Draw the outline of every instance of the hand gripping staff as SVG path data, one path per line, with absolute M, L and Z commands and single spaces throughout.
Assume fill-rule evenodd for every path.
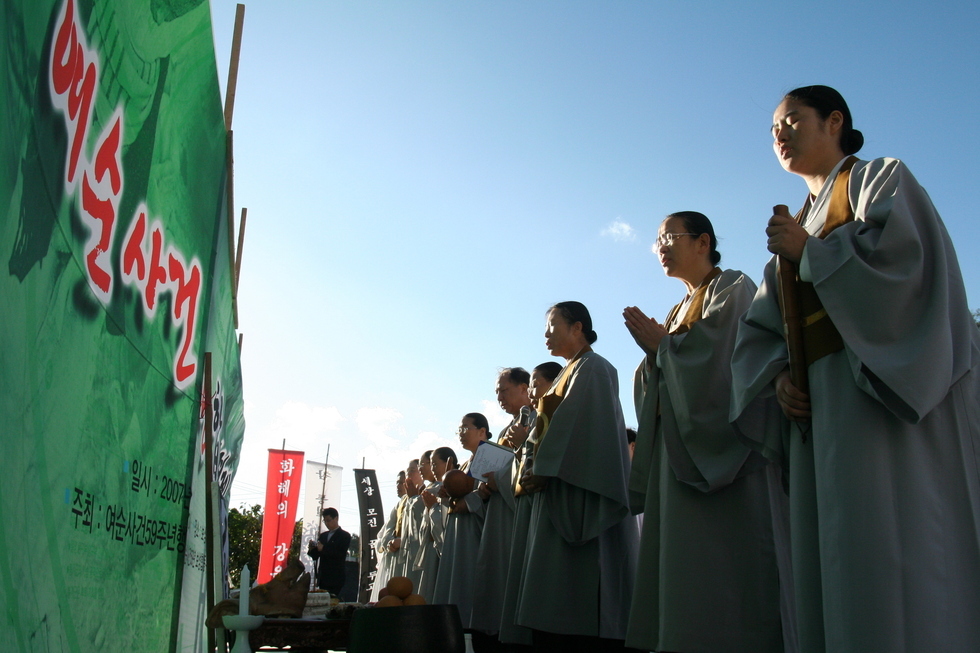
M 787 344 L 791 382 L 802 392 L 809 394 L 807 368 L 804 351 L 803 326 L 798 273 L 797 266 L 782 255 L 777 255 L 778 294 L 779 304 L 783 318 L 784 332 Z M 787 205 L 775 205 L 772 214 L 792 218 Z

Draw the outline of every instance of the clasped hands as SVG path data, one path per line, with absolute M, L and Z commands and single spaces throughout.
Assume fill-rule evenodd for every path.
M 625 325 L 636 342 L 646 354 L 652 356 L 656 355 L 662 338 L 669 333 L 655 318 L 648 317 L 636 306 L 624 308 L 623 314 Z

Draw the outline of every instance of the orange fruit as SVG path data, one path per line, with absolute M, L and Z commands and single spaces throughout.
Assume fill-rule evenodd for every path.
M 426 605 L 426 601 L 421 595 L 415 594 L 410 594 L 404 599 L 403 604 L 407 606 L 412 605 Z
M 413 587 L 413 583 L 410 578 L 402 576 L 391 577 L 387 584 L 387 588 L 389 595 L 394 595 L 400 599 L 404 599 L 412 593 Z
M 376 603 L 376 607 L 392 607 L 404 605 L 401 599 L 397 597 L 392 595 L 388 595 L 381 599 Z

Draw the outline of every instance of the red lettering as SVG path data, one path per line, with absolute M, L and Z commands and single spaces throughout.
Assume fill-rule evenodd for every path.
M 89 114 L 94 94 L 96 73 L 94 64 L 89 63 L 83 74 L 77 74 L 68 96 L 69 115 L 76 123 L 66 176 L 69 182 L 73 181 L 81 150 L 87 131 Z M 78 46 L 79 60 L 81 60 L 81 46 Z M 81 72 L 77 66 L 76 71 Z
M 196 359 L 190 351 L 195 335 L 197 319 L 197 312 L 201 281 L 201 273 L 198 265 L 192 264 L 189 275 L 186 272 L 184 264 L 171 252 L 169 256 L 169 271 L 171 280 L 177 283 L 177 290 L 175 294 L 173 309 L 174 321 L 178 323 L 183 322 L 184 327 L 180 349 L 175 364 L 175 378 L 179 387 L 185 386 L 193 377 L 196 371 Z M 185 313 L 184 307 L 186 303 L 187 308 Z
M 137 269 L 134 277 L 142 282 L 146 277 L 146 265 L 142 248 L 142 244 L 146 230 L 146 212 L 140 211 L 131 228 L 130 233 L 124 245 L 122 267 L 124 276 L 132 277 L 134 265 Z
M 121 123 L 121 117 L 117 115 L 107 135 L 96 153 L 94 168 L 95 179 L 100 183 L 104 182 L 105 173 L 109 174 L 112 193 L 118 196 L 121 190 L 122 178 L 119 159 L 120 153 Z
M 105 294 L 109 294 L 112 278 L 110 272 L 99 264 L 98 260 L 108 251 L 111 240 L 112 229 L 115 219 L 115 210 L 111 200 L 99 198 L 90 185 L 88 172 L 83 175 L 82 209 L 98 223 L 101 223 L 101 233 L 89 241 L 88 250 L 85 256 L 87 272 L 93 283 Z
M 64 14 L 53 48 L 51 72 L 51 79 L 54 90 L 57 95 L 62 95 L 67 92 L 73 79 L 76 65 L 76 54 L 77 36 L 74 21 L 74 11 L 73 0 L 68 0 Z
M 166 284 L 168 280 L 167 271 L 160 263 L 162 255 L 163 241 L 163 236 L 162 231 L 158 228 L 154 228 L 151 233 L 151 253 L 149 273 L 144 294 L 146 306 L 152 313 L 155 306 L 155 300 L 158 284 Z

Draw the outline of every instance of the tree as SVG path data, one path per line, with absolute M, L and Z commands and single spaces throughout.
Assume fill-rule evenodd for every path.
M 980 327 L 980 309 L 976 309 L 973 313 L 973 317 L 979 329 Z
M 229 572 L 232 587 L 239 587 L 242 566 L 248 564 L 254 579 L 258 569 L 262 526 L 264 513 L 261 505 L 256 504 L 250 507 L 242 504 L 239 509 L 233 508 L 229 511 L 228 518 L 229 548 Z M 298 558 L 300 550 L 302 534 L 302 520 L 298 520 L 295 525 L 288 559 Z

